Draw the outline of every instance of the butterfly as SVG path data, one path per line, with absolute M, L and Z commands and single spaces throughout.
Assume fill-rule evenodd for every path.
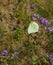
M 28 34 L 34 33 L 38 32 L 39 28 L 39 26 L 36 22 L 32 21 L 31 22 L 29 25 L 28 30 Z

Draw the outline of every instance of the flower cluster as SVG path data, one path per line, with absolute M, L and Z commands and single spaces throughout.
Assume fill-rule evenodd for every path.
M 44 27 L 44 28 L 47 32 L 51 32 L 52 34 L 53 30 L 53 27 L 50 25 L 53 24 L 53 20 L 49 21 L 45 18 L 41 17 L 40 18 L 38 14 L 32 14 L 32 20 L 35 21 L 40 21 L 40 22 Z M 36 4 L 31 4 L 31 8 L 34 9 L 35 5 Z
M 18 57 L 18 52 L 14 51 L 16 52 L 14 52 L 10 54 L 9 51 L 5 49 L 5 51 L 4 49 L 1 53 L 0 51 L 0 56 L 7 56 L 8 58 L 9 54 L 11 55 L 12 60 L 13 59 L 17 59 Z
M 12 58 L 17 59 L 18 57 L 18 52 L 14 52 L 13 54 L 12 52 Z
M 32 20 L 35 21 L 40 19 L 39 16 L 40 15 L 34 14 L 32 16 Z
M 52 60 L 53 62 L 53 54 L 48 54 L 47 56 L 51 62 Z
M 43 18 L 42 17 L 41 22 L 43 25 L 48 25 L 48 20 L 45 19 L 47 18 Z
M 6 50 L 4 50 L 0 53 L 0 57 L 1 55 L 4 56 L 8 54 L 8 50 L 4 49 Z

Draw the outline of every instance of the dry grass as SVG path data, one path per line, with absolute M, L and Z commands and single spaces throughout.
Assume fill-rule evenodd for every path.
M 39 31 L 38 33 L 29 35 L 27 32 L 28 26 L 32 19 L 31 18 L 33 13 L 38 13 L 40 17 L 44 17 L 48 19 L 48 20 L 53 19 L 53 7 L 52 9 L 53 5 L 52 3 L 53 1 L 51 0 L 52 1 L 46 0 L 48 1 L 44 0 L 42 1 L 40 0 L 0 0 L 0 52 L 1 52 L 5 49 L 7 49 L 9 52 L 10 53 L 6 56 L 0 56 L 0 65 L 53 65 L 51 61 L 47 58 L 47 54 L 53 53 L 53 45 L 52 47 L 53 43 L 52 45 L 53 41 L 50 39 L 53 39 L 53 32 L 52 34 L 48 33 L 44 30 L 44 26 L 42 26 L 39 22 L 38 20 L 38 23 L 40 27 Z M 16 52 L 14 51 L 18 52 L 18 59 L 14 60 L 16 59 L 11 59 L 11 58 L 10 54 L 14 52 Z M 40 6 L 40 7 L 40 12 L 38 12 L 36 11 L 39 11 L 39 9 L 36 8 L 36 7 L 33 9 L 30 8 L 31 4 L 35 4 L 35 6 L 38 5 L 36 6 Z M 50 5 L 49 7 L 47 6 Z M 40 13 L 41 12 L 41 16 Z

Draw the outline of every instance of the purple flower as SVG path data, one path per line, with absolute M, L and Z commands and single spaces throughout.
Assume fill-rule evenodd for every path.
M 11 55 L 13 55 L 13 59 L 17 59 L 18 57 L 18 52 L 15 52 Z
M 31 8 L 34 8 L 35 4 L 31 4 Z
M 51 62 L 52 60 L 53 62 L 53 54 L 48 54 L 47 56 Z
M 8 50 L 4 50 L 0 53 L 3 55 L 4 55 L 8 54 Z
M 38 19 L 34 17 L 33 18 L 32 16 L 32 20 L 35 21 Z
M 45 19 L 47 18 L 43 18 L 42 17 L 41 22 L 43 25 L 47 25 L 48 24 L 48 20 Z
M 53 28 L 49 27 L 48 26 L 48 31 L 51 32 L 53 32 Z

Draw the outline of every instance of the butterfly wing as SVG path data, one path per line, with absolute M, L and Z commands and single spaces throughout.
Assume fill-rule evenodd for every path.
M 31 22 L 29 25 L 28 30 L 28 34 L 38 32 L 39 29 L 39 25 L 35 22 Z

